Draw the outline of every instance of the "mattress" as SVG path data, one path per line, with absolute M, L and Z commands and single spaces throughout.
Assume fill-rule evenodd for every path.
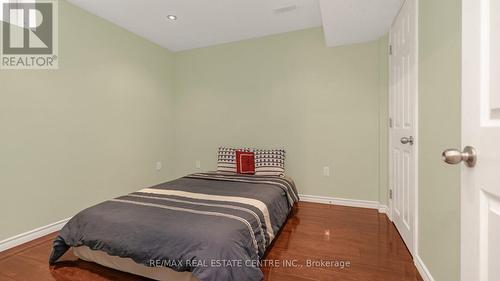
M 77 257 L 85 261 L 96 263 L 109 268 L 145 277 L 150 279 L 162 281 L 198 281 L 191 272 L 177 272 L 167 267 L 147 267 L 147 266 L 135 263 L 131 258 L 122 258 L 108 255 L 106 252 L 102 251 L 92 250 L 86 246 L 82 246 L 78 247 L 74 247 L 73 252 Z

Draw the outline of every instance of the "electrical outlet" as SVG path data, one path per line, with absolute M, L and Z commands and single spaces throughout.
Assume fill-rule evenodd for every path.
M 323 174 L 325 177 L 329 177 L 330 175 L 330 167 L 326 166 L 324 167 L 323 168 Z
M 162 169 L 162 162 L 158 161 L 157 163 L 156 161 L 156 170 L 158 171 Z
M 196 160 L 195 165 L 196 168 L 199 169 L 201 168 L 201 161 L 200 160 Z

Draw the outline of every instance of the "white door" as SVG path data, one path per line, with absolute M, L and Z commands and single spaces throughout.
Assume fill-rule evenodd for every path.
M 478 154 L 476 166 L 472 168 L 462 165 L 461 207 L 461 281 L 500 281 L 500 0 L 463 0 L 462 27 L 462 145 L 475 147 Z
M 391 214 L 393 222 L 400 233 L 409 250 L 413 255 L 414 243 L 415 200 L 416 172 L 416 149 L 418 140 L 416 136 L 417 128 L 416 118 L 418 77 L 417 57 L 418 53 L 417 28 L 417 0 L 407 0 L 391 27 L 390 38 L 391 51 L 390 62 L 390 150 L 390 174 L 392 195 L 391 206 Z

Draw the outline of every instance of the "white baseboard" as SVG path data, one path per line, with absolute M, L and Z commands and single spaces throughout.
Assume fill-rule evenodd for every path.
M 430 272 L 421 259 L 417 254 L 414 259 L 414 261 L 415 265 L 421 276 L 424 281 L 434 281 L 434 279 L 432 276 Z
M 366 208 L 373 209 L 377 209 L 381 213 L 388 213 L 388 207 L 379 203 L 380 202 L 374 201 L 360 200 L 329 197 L 323 196 L 309 195 L 299 194 L 300 201 L 324 204 L 336 205 L 352 207 Z
M 379 213 L 383 213 L 384 214 L 389 215 L 389 209 L 387 205 L 379 205 L 378 209 Z
M 63 220 L 26 232 L 4 240 L 0 242 L 0 252 L 7 250 L 20 245 L 34 240 L 49 234 L 60 230 L 71 218 L 68 218 Z

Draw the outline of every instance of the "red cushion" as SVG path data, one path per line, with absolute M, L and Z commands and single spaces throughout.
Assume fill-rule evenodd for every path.
M 255 174 L 255 160 L 254 153 L 250 152 L 236 151 L 236 155 L 237 173 L 242 174 Z

